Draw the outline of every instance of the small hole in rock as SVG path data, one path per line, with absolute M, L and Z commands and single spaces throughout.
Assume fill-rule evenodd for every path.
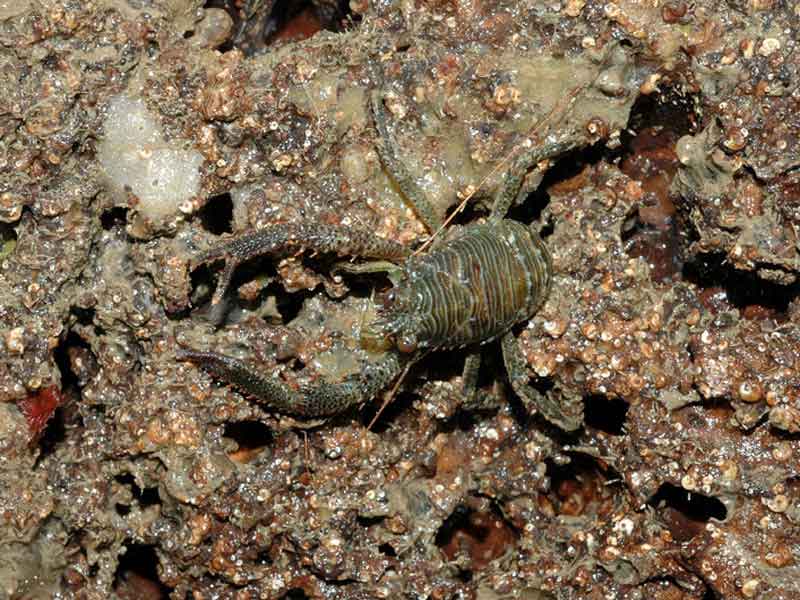
M 305 301 L 314 295 L 314 291 L 304 290 L 291 293 L 282 293 L 277 296 L 276 307 L 282 318 L 284 324 L 289 324 L 296 318 L 302 309 Z
M 265 317 L 270 318 L 276 309 L 281 316 L 288 313 L 289 317 L 283 321 L 285 323 L 296 317 L 302 307 L 304 299 L 312 296 L 313 292 L 304 291 L 288 294 L 276 283 L 272 280 L 275 275 L 275 268 L 269 258 L 258 257 L 241 264 L 237 269 L 228 288 L 225 292 L 222 302 L 214 306 L 208 305 L 198 309 L 198 313 L 219 326 L 224 320 L 236 320 L 239 308 L 249 307 L 252 311 L 269 292 L 276 294 L 276 308 Z M 191 290 L 190 298 L 192 306 L 200 307 L 209 301 L 218 284 L 220 270 L 205 264 L 197 267 L 190 272 Z M 259 286 L 258 293 L 250 296 L 248 291 L 240 294 L 240 287 L 248 284 Z
M 442 423 L 441 429 L 442 433 L 451 433 L 455 431 L 469 432 L 477 425 L 476 412 L 465 410 L 458 410 L 455 414 Z
M 383 554 L 388 557 L 396 557 L 397 554 L 394 548 L 388 543 L 384 543 L 378 546 L 378 550 Z
M 359 526 L 366 528 L 382 523 L 386 517 L 382 516 L 371 517 L 363 516 L 357 516 L 356 520 Z
M 647 503 L 658 511 L 663 521 L 674 537 L 678 542 L 687 541 L 704 530 L 705 524 L 712 519 L 723 521 L 727 518 L 727 510 L 724 504 L 717 498 L 689 491 L 681 487 L 668 483 L 663 483 Z
M 455 225 L 466 225 L 484 217 L 488 216 L 487 211 L 479 204 L 473 203 L 469 203 L 458 212 L 454 214 L 456 206 L 452 207 L 451 212 L 449 213 L 447 218 L 451 220 L 451 223 Z
M 530 380 L 530 384 L 535 390 L 544 395 L 549 393 L 555 388 L 555 384 L 552 378 L 548 377 L 536 377 Z
M 687 94 L 681 87 L 665 87 L 659 94 L 640 94 L 631 108 L 628 126 L 623 130 L 621 139 L 623 147 L 627 147 L 643 130 L 651 130 L 648 137 L 657 131 L 663 131 L 674 141 L 683 136 L 695 132 L 697 128 L 695 106 L 697 102 L 697 95 Z M 640 144 L 642 140 L 638 143 L 634 142 L 634 148 Z
M 247 463 L 252 461 L 273 442 L 273 434 L 269 427 L 258 421 L 238 421 L 226 423 L 222 437 L 233 441 L 237 445 L 237 449 L 228 454 L 230 459 L 239 463 Z
M 592 457 L 581 454 L 570 455 L 571 461 L 564 465 L 548 463 L 547 473 L 551 480 L 551 492 L 547 495 L 548 502 L 555 514 L 575 517 L 601 514 L 608 507 L 608 502 L 613 494 L 612 488 L 607 485 L 609 479 L 619 478 L 611 474 Z
M 629 407 L 628 403 L 620 398 L 609 398 L 599 395 L 590 395 L 584 399 L 584 419 L 587 427 L 597 429 L 611 435 L 623 435 L 625 432 L 625 423 Z
M 86 326 L 86 325 L 90 325 L 93 323 L 95 315 L 95 309 L 91 308 L 86 308 L 75 306 L 70 307 L 70 311 L 75 318 L 78 324 Z
M 309 596 L 305 592 L 302 588 L 295 588 L 289 590 L 282 598 L 285 600 L 310 600 Z
M 272 553 L 272 549 L 270 546 L 269 548 L 265 548 L 259 551 L 254 561 L 255 565 L 270 565 L 274 562 Z
M 361 20 L 361 15 L 352 11 L 349 0 L 272 0 L 264 2 L 249 2 L 246 10 L 239 8 L 243 3 L 223 0 L 206 0 L 204 8 L 224 8 L 233 20 L 233 34 L 228 41 L 218 49 L 224 53 L 236 47 L 248 56 L 263 50 L 271 44 L 307 39 L 322 30 L 328 30 L 337 32 L 349 29 Z
M 484 568 L 493 560 L 501 556 L 516 542 L 517 533 L 504 518 L 498 507 L 494 505 L 477 510 L 461 504 L 444 522 L 437 533 L 434 541 L 441 549 L 443 555 L 450 561 L 455 560 L 464 555 L 469 559 L 468 569 L 461 571 L 460 576 L 466 577 L 463 581 L 471 581 L 472 571 L 479 571 Z M 473 498 L 469 501 L 480 504 L 478 498 Z
M 63 443 L 66 439 L 67 433 L 67 419 L 66 412 L 64 407 L 58 407 L 53 413 L 42 434 L 39 444 L 41 451 L 38 461 L 51 454 L 59 444 Z
M 148 487 L 141 490 L 141 492 L 137 494 L 134 489 L 134 496 L 138 501 L 141 507 L 145 507 L 158 504 L 160 503 L 160 497 L 157 487 Z
M 157 487 L 152 487 L 140 488 L 136 482 L 134 476 L 130 473 L 122 473 L 115 476 L 115 480 L 121 484 L 129 487 L 135 501 L 143 508 L 161 503 Z
M 40 411 L 39 418 L 44 419 L 45 424 L 40 442 L 41 453 L 40 459 L 53 451 L 55 447 L 66 439 L 68 428 L 78 426 L 83 422 L 78 410 L 76 401 L 80 396 L 81 383 L 78 375 L 74 372 L 72 362 L 77 355 L 85 354 L 87 363 L 94 359 L 89 346 L 75 331 L 69 331 L 53 352 L 53 359 L 60 372 L 61 386 L 60 390 L 54 387 L 40 391 L 39 397 L 42 401 L 50 398 L 57 399 L 56 403 L 38 402 L 35 408 Z M 46 410 L 52 411 L 49 415 L 42 413 Z
M 191 290 L 190 299 L 193 306 L 198 306 L 209 300 L 216 285 L 215 276 L 208 265 L 204 264 L 199 266 L 190 272 L 190 278 Z
M 0 259 L 4 258 L 12 253 L 16 245 L 18 237 L 14 228 L 9 224 L 0 222 Z
M 639 208 L 639 212 L 626 223 L 621 234 L 626 254 L 632 258 L 643 257 L 650 267 L 651 279 L 656 282 L 669 282 L 680 274 L 684 264 L 680 233 L 678 229 L 676 220 L 671 217 L 665 218 L 661 224 L 654 226 L 644 221 L 641 217 L 641 211 L 648 208 L 643 206 Z
M 75 351 L 87 351 L 91 354 L 91 347 L 83 338 L 74 331 L 69 331 L 64 339 L 58 345 L 54 351 L 54 360 L 61 374 L 61 388 L 64 393 L 74 392 L 79 394 L 80 386 L 80 380 L 77 374 L 73 371 L 72 356 Z
M 656 508 L 663 506 L 668 506 L 680 511 L 689 518 L 698 521 L 707 522 L 712 518 L 723 522 L 727 517 L 727 510 L 724 504 L 717 498 L 689 491 L 681 487 L 665 482 L 647 503 Z
M 108 231 L 114 228 L 119 227 L 123 228 L 126 226 L 128 209 L 124 207 L 117 206 L 103 211 L 100 217 L 101 225 L 104 230 Z
M 199 217 L 203 228 L 211 234 L 219 235 L 232 232 L 233 205 L 232 197 L 228 192 L 209 198 L 205 204 L 198 212 Z
M 128 543 L 126 552 L 120 556 L 119 563 L 115 575 L 114 590 L 118 597 L 125 598 L 146 598 L 151 600 L 167 598 L 172 590 L 161 582 L 158 576 L 158 567 L 159 561 L 154 546 L 135 543 Z
M 561 184 L 571 186 L 574 181 L 579 182 L 581 174 L 587 166 L 596 164 L 605 158 L 608 150 L 601 144 L 594 145 L 568 152 L 559 156 L 547 171 L 536 189 L 527 195 L 523 202 L 511 208 L 508 212 L 508 218 L 527 224 L 539 221 L 543 210 L 550 201 L 550 189 Z
M 704 594 L 702 600 L 718 600 L 718 597 L 710 586 L 707 586 Z
M 44 57 L 41 62 L 42 66 L 48 69 L 54 69 L 58 66 L 59 62 L 59 56 L 53 53 L 50 53 Z
M 472 570 L 467 570 L 459 569 L 457 576 L 459 580 L 465 583 L 469 583 L 473 578 L 473 574 Z
M 307 39 L 319 31 L 324 30 L 339 32 L 347 28 L 349 24 L 360 20 L 360 16 L 351 12 L 349 0 L 318 2 L 310 0 L 276 0 L 264 28 L 268 38 L 268 43 Z
M 465 528 L 469 526 L 469 515 L 473 512 L 469 508 L 462 504 L 457 506 L 449 516 L 444 521 L 437 532 L 435 539 L 435 544 L 440 548 L 448 544 L 452 539 L 457 530 Z

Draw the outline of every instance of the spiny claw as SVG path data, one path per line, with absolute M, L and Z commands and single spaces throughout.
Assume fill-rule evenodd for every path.
M 362 372 L 337 383 L 322 382 L 296 391 L 276 378 L 263 376 L 240 360 L 213 352 L 180 348 L 176 350 L 176 359 L 193 362 L 213 377 L 229 384 L 276 412 L 303 417 L 322 417 L 337 414 L 373 398 L 377 393 L 399 374 L 403 364 L 395 354 L 389 353 L 378 363 L 365 366 Z
M 325 223 L 306 223 L 298 224 L 282 223 L 268 226 L 258 230 L 231 238 L 225 243 L 217 247 L 209 249 L 190 261 L 190 268 L 193 269 L 202 264 L 224 260 L 225 265 L 211 301 L 212 306 L 219 306 L 230 285 L 236 268 L 241 264 L 258 256 L 294 254 L 308 251 L 320 253 L 333 253 L 343 256 L 349 254 L 388 261 L 405 259 L 409 254 L 409 250 L 401 244 L 379 237 L 369 230 L 330 225 Z

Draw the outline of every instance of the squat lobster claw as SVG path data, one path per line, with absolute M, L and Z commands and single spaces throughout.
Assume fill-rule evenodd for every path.
M 547 420 L 565 430 L 578 429 L 582 416 L 568 413 L 558 402 L 530 387 L 527 365 L 510 328 L 534 315 L 548 294 L 552 275 L 551 256 L 536 231 L 520 223 L 503 218 L 518 192 L 529 166 L 572 149 L 577 143 L 569 139 L 532 148 L 512 162 L 502 190 L 496 196 L 489 222 L 461 227 L 454 237 L 415 257 L 405 247 L 364 230 L 314 223 L 272 225 L 256 232 L 239 236 L 199 257 L 193 265 L 222 259 L 226 262 L 211 304 L 219 305 L 239 264 L 258 255 L 292 252 L 303 249 L 379 259 L 397 265 L 392 278 L 394 286 L 372 327 L 393 342 L 393 348 L 375 363 L 337 383 L 323 383 L 295 390 L 278 380 L 261 375 L 240 360 L 214 353 L 181 348 L 177 353 L 178 359 L 192 361 L 217 378 L 233 385 L 276 411 L 308 418 L 335 414 L 375 397 L 411 363 L 419 359 L 426 351 L 477 346 L 499 338 L 511 385 L 529 411 L 539 411 Z M 373 118 L 380 136 L 379 152 L 383 165 L 432 232 L 442 223 L 403 165 L 389 131 L 387 113 L 379 93 L 372 95 Z M 466 358 L 463 381 L 467 397 L 474 394 L 480 357 L 476 350 Z

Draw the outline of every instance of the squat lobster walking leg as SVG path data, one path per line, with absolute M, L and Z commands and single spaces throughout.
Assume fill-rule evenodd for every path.
M 443 224 L 442 220 L 423 192 L 415 182 L 397 154 L 397 146 L 392 135 L 390 135 L 388 128 L 386 109 L 383 102 L 383 94 L 376 89 L 370 96 L 372 113 L 376 128 L 379 134 L 379 139 L 377 145 L 378 153 L 384 166 L 419 217 L 431 233 L 435 233 Z
M 527 363 L 512 332 L 508 332 L 503 337 L 501 341 L 502 352 L 509 380 L 514 391 L 522 401 L 527 410 L 534 410 L 539 412 L 550 422 L 567 431 L 573 431 L 581 425 L 582 420 L 580 415 L 571 415 L 566 413 L 558 403 L 537 390 L 530 385 Z

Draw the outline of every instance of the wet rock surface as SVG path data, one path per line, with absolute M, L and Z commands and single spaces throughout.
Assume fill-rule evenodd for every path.
M 787 2 L 490 1 L 208 2 L 197 0 L 40 0 L 0 3 L 0 598 L 518 598 L 800 598 L 800 312 L 798 304 L 800 189 L 799 9 Z M 400 157 L 436 212 L 461 224 L 484 218 L 514 156 L 554 135 L 574 141 L 578 149 L 531 167 L 511 216 L 540 230 L 553 255 L 554 287 L 540 312 L 514 329 L 534 387 L 584 419 L 581 429 L 567 435 L 526 411 L 509 386 L 496 344 L 484 345 L 479 400 L 466 402 L 460 389 L 465 351 L 431 354 L 412 366 L 398 386 L 360 408 L 328 420 L 301 421 L 273 413 L 175 357 L 179 346 L 213 350 L 248 361 L 293 386 L 355 373 L 383 350 L 363 343 L 376 303 L 391 284 L 382 274 L 342 274 L 335 257 L 309 254 L 266 257 L 239 268 L 221 327 L 209 303 L 219 268 L 193 265 L 192 258 L 233 235 L 274 223 L 312 221 L 366 227 L 387 238 L 418 248 L 430 235 L 380 161 L 368 96 L 381 89 Z M 154 193 L 147 166 L 165 147 L 196 179 L 165 196 Z M 158 142 L 120 134 L 119 106 L 137 106 Z M 170 177 L 170 161 L 162 161 L 158 177 Z

